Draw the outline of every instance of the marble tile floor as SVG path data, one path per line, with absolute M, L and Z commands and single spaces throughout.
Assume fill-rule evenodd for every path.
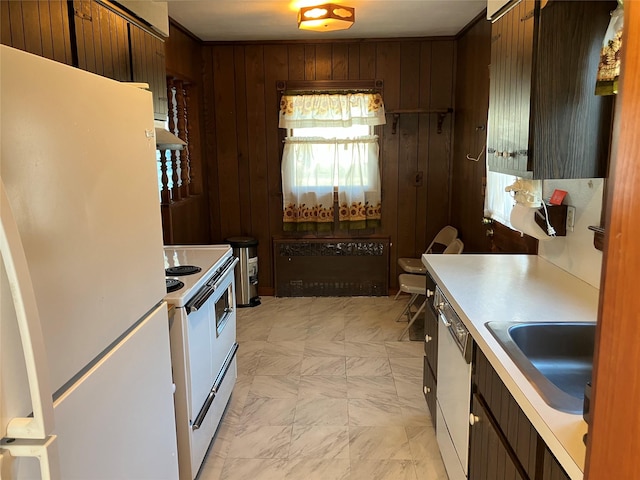
M 239 346 L 237 383 L 226 412 L 198 476 L 199 480 L 447 480 L 422 391 L 423 342 L 396 339 L 406 324 L 393 322 L 409 298 L 404 296 L 394 302 L 393 297 L 316 298 L 286 298 L 264 297 L 260 306 L 238 310 L 237 333 Z

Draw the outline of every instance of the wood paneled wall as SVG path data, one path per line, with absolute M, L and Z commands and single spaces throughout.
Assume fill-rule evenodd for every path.
M 272 237 L 282 235 L 281 144 L 278 122 L 279 96 L 275 86 L 278 80 L 378 79 L 385 81 L 383 94 L 386 109 L 449 108 L 453 103 L 455 43 L 452 39 L 400 39 L 402 40 L 307 43 L 213 44 L 204 46 L 205 142 L 207 154 L 210 216 L 212 240 L 218 242 L 235 235 L 249 235 L 258 239 L 259 285 L 262 294 L 273 293 Z M 395 135 L 391 130 L 393 115 L 387 115 L 387 124 L 380 132 L 383 209 L 382 226 L 376 233 L 391 237 L 390 285 L 393 290 L 397 284 L 397 258 L 403 256 L 419 256 L 440 228 L 450 222 L 449 187 L 452 132 L 452 115 L 445 117 L 441 134 L 437 133 L 437 116 L 433 114 L 401 114 Z M 422 184 L 415 185 L 416 172 L 423 172 Z
M 489 67 L 491 60 L 491 25 L 482 14 L 461 33 L 456 42 L 455 120 L 452 165 L 452 178 L 451 223 L 458 228 L 459 234 L 465 245 L 465 253 L 512 253 L 537 254 L 538 241 L 527 235 L 523 235 L 497 222 L 483 226 L 486 174 L 486 144 L 489 89 Z M 479 161 L 469 160 L 468 156 Z
M 455 123 L 452 165 L 452 224 L 458 228 L 459 235 L 465 244 L 465 253 L 479 253 L 488 252 L 490 247 L 485 227 L 481 224 L 484 213 L 484 187 L 486 176 L 486 143 L 489 89 L 489 72 L 491 41 L 491 23 L 482 16 L 457 41 L 456 89 L 455 94 Z M 478 162 L 467 159 L 467 155 L 473 158 L 479 158 Z
M 170 37 L 165 42 L 165 49 L 167 77 L 178 79 L 188 86 L 189 95 L 188 100 L 189 153 L 191 169 L 190 196 L 168 206 L 163 206 L 163 223 L 165 243 L 180 244 L 206 244 L 211 243 L 207 181 L 207 168 L 205 146 L 204 115 L 202 51 L 201 42 L 186 32 L 178 25 L 170 22 Z

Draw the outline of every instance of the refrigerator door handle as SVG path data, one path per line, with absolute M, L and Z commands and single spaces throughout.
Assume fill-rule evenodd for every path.
M 56 439 L 56 435 L 52 435 L 43 440 L 17 440 L 11 441 L 3 440 L 0 443 L 0 472 L 2 472 L 3 462 L 8 461 L 10 457 L 30 457 L 38 459 L 40 466 L 40 471 L 42 480 L 57 480 L 60 478 L 59 474 L 58 455 Z
M 10 286 L 24 354 L 33 411 L 32 417 L 10 419 L 6 427 L 6 437 L 17 440 L 32 439 L 45 440 L 53 429 L 53 409 L 52 394 L 48 381 L 48 369 L 41 324 L 32 283 L 24 250 L 16 222 L 1 177 L 0 178 L 0 252 Z M 3 443 L 2 448 L 9 448 Z

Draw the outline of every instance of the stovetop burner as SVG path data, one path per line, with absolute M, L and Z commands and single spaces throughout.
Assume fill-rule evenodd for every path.
M 200 267 L 192 265 L 179 265 L 181 266 L 176 266 L 165 269 L 166 276 L 179 276 L 190 275 L 198 273 L 201 271 Z
M 166 287 L 167 293 L 170 293 L 176 291 L 180 289 L 184 286 L 183 282 L 177 279 L 173 278 L 166 278 Z

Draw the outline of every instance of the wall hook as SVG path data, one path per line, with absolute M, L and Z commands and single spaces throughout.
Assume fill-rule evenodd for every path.
M 447 114 L 453 112 L 453 108 L 447 108 L 446 111 L 438 112 L 437 117 L 437 134 L 441 134 L 442 132 L 442 128 L 444 120 Z
M 485 146 L 483 146 L 481 151 L 476 158 L 471 157 L 469 153 L 468 155 L 467 153 L 466 158 L 471 161 L 478 162 L 483 154 L 485 149 Z
M 399 119 L 399 114 L 395 113 L 393 115 L 392 130 L 392 134 L 396 134 L 397 130 L 397 127 Z

